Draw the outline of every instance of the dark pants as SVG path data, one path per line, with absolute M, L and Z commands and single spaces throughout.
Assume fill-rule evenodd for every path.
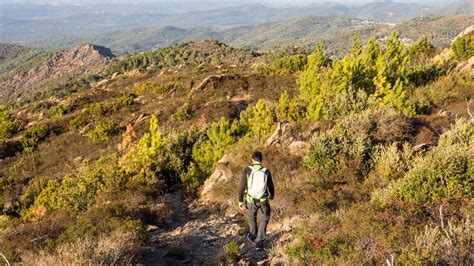
M 270 218 L 270 209 L 269 200 L 267 200 L 262 203 L 256 201 L 252 204 L 253 203 L 248 203 L 248 212 L 250 231 L 250 235 L 254 238 L 256 243 L 263 243 L 266 237 L 266 228 Z M 259 212 L 261 214 L 260 219 L 260 224 L 257 230 L 257 216 Z

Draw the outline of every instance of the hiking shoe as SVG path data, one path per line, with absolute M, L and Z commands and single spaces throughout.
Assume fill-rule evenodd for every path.
M 249 232 L 246 236 L 247 240 L 250 242 L 255 245 L 256 244 L 254 240 L 255 240 L 255 236 L 254 238 Z
M 263 250 L 264 248 L 263 242 L 258 242 L 256 245 L 256 250 L 259 251 Z

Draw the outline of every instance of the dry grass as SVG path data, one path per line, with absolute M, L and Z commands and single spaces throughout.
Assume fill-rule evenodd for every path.
M 104 235 L 96 239 L 86 238 L 73 243 L 69 243 L 59 246 L 54 254 L 45 251 L 41 251 L 37 253 L 33 252 L 27 252 L 22 257 L 22 263 L 26 265 L 109 265 L 132 264 L 136 256 L 139 245 L 138 238 L 135 234 L 129 233 L 116 233 L 109 236 Z

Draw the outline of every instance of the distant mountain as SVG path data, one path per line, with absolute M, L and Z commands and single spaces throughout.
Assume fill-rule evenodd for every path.
M 375 2 L 366 4 L 360 7 L 358 14 L 355 16 L 360 19 L 365 19 L 378 21 L 391 22 L 397 22 L 406 19 L 416 17 L 422 15 L 427 15 L 431 14 L 436 11 L 432 7 L 417 4 L 413 3 L 402 3 L 387 1 L 383 2 Z
M 468 14 L 460 14 L 452 16 L 432 17 L 417 18 L 403 22 L 397 25 L 393 30 L 401 33 L 401 37 L 417 40 L 422 35 L 426 36 L 438 47 L 449 45 L 454 37 L 468 27 L 474 24 L 474 13 Z
M 248 27 L 305 16 L 345 15 L 365 20 L 373 20 L 381 22 L 398 22 L 406 19 L 437 12 L 435 9 L 413 3 L 383 2 L 378 2 L 357 6 L 351 6 L 338 3 L 318 3 L 305 6 L 281 6 L 277 7 L 258 4 L 232 5 L 226 4 L 204 5 L 200 6 L 196 3 L 191 4 L 192 8 L 178 4 L 175 8 L 171 3 L 130 5 L 87 5 L 73 6 L 61 5 L 57 6 L 41 5 L 3 4 L 0 19 L 0 42 L 13 42 L 22 44 L 50 38 L 81 38 L 119 30 L 126 30 L 137 28 L 151 28 L 171 26 L 186 29 L 199 27 L 210 28 L 215 32 L 237 27 Z
M 440 13 L 445 15 L 449 15 L 467 13 L 474 13 L 474 1 L 470 0 L 456 0 L 450 4 L 442 9 Z
M 69 47 L 86 42 L 102 45 L 110 48 L 117 53 L 148 50 L 154 48 L 167 46 L 171 44 L 195 40 L 210 39 L 219 40 L 234 46 L 267 51 L 295 45 L 308 47 L 312 47 L 317 43 L 324 43 L 330 53 L 337 55 L 343 54 L 350 46 L 354 36 L 359 36 L 363 41 L 373 36 L 382 38 L 394 31 L 400 32 L 401 37 L 416 41 L 421 35 L 427 35 L 437 47 L 447 45 L 456 34 L 474 23 L 474 17 L 470 13 L 452 16 L 417 18 L 399 23 L 395 26 L 352 18 L 344 15 L 320 16 L 307 16 L 276 22 L 265 23 L 257 26 L 244 26 L 221 30 L 203 27 L 198 27 L 186 29 L 176 27 L 148 28 L 139 28 L 127 30 L 118 30 L 83 38 L 71 38 L 61 37 L 56 39 L 52 38 L 31 44 L 42 47 Z
M 259 47 L 269 50 L 279 48 L 293 44 L 295 45 L 319 42 L 326 36 L 331 35 L 336 35 L 341 32 L 373 28 L 378 25 L 374 23 L 364 23 L 363 21 L 346 16 L 340 15 L 335 15 L 331 16 L 310 16 L 297 18 L 278 22 L 268 23 L 253 27 L 247 27 L 232 29 L 221 33 L 224 42 L 239 46 Z

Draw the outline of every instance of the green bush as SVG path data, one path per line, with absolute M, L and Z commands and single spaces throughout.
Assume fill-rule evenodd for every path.
M 161 152 L 163 154 L 165 162 L 164 163 L 159 171 L 160 177 L 173 183 L 179 183 L 181 178 L 186 172 L 193 159 L 193 147 L 198 140 L 203 136 L 203 132 L 194 128 L 189 129 L 177 129 L 170 132 L 165 136 L 165 144 Z
M 115 232 L 125 233 L 130 232 L 141 234 L 143 233 L 142 229 L 144 224 L 138 219 L 132 218 L 126 207 L 122 204 L 109 204 L 111 205 L 93 207 L 78 216 L 74 224 L 67 228 L 58 238 L 57 243 L 68 243 L 84 237 L 96 237 L 102 234 L 109 234 Z
M 176 121 L 183 122 L 189 119 L 191 115 L 191 109 L 189 103 L 185 103 L 179 107 L 171 117 L 172 120 Z
M 157 119 L 153 116 L 150 120 L 149 130 L 127 154 L 122 159 L 122 166 L 126 172 L 135 175 L 145 178 L 157 178 L 158 173 L 164 164 L 165 160 L 164 154 L 162 152 L 166 141 L 159 128 Z
M 19 131 L 21 125 L 20 121 L 13 118 L 12 118 L 7 109 L 5 105 L 1 104 L 0 105 L 0 141 L 2 141 L 5 139 L 9 138 Z
M 289 98 L 287 91 L 284 91 L 280 96 L 279 101 L 275 107 L 275 111 L 277 119 L 277 121 L 281 121 L 285 120 L 290 121 L 298 121 L 304 118 L 306 114 L 306 110 L 303 102 L 298 97 Z
M 334 119 L 346 117 L 352 113 L 357 113 L 367 109 L 375 104 L 368 96 L 366 92 L 362 90 L 354 91 L 350 89 L 329 97 L 328 96 L 329 101 L 327 101 L 325 107 L 327 114 L 327 119 Z
M 364 49 L 356 38 L 350 53 L 340 60 L 329 61 L 322 46 L 318 46 L 308 58 L 308 63 L 298 80 L 300 91 L 299 97 L 305 104 L 307 117 L 315 120 L 319 120 L 335 116 L 327 112 L 344 113 L 344 108 L 338 110 L 333 103 L 335 99 L 340 100 L 338 95 L 346 93 L 342 97 L 348 99 L 347 95 L 353 95 L 360 91 L 364 91 L 371 99 L 383 106 L 389 107 L 400 113 L 408 115 L 415 115 L 414 109 L 410 101 L 411 89 L 408 82 L 408 74 L 410 69 L 409 54 L 397 34 L 392 34 L 384 47 L 380 47 L 373 38 Z M 363 103 L 359 108 L 365 108 Z M 350 110 L 351 105 L 345 109 Z
M 48 177 L 39 176 L 29 181 L 20 198 L 22 212 L 26 211 L 34 202 L 36 198 L 47 186 L 50 179 L 46 178 Z
M 61 104 L 51 107 L 48 111 L 48 117 L 60 117 L 73 111 L 73 106 L 68 104 Z
M 268 66 L 261 71 L 266 74 L 271 74 L 286 75 L 298 72 L 303 71 L 306 65 L 307 61 L 307 56 L 300 54 L 296 54 L 294 55 L 290 55 L 284 56 L 275 60 Z
M 3 210 L 5 202 L 8 201 L 9 194 L 15 189 L 15 183 L 14 179 L 10 177 L 6 177 L 0 176 L 0 210 Z
M 413 163 L 412 169 L 406 173 L 404 177 L 393 182 L 387 188 L 374 192 L 373 197 L 373 201 L 381 204 L 386 204 L 398 199 L 409 202 L 419 204 L 435 201 L 442 199 L 449 199 L 461 196 L 473 197 L 474 193 L 474 182 L 472 178 L 474 175 L 474 164 L 470 150 L 472 144 L 474 139 L 474 128 L 472 124 L 464 120 L 459 120 L 450 131 L 443 134 L 440 139 L 439 145 L 429 151 L 425 157 L 417 158 Z
M 117 124 L 113 121 L 112 120 L 108 120 L 103 122 L 99 122 L 95 128 L 87 134 L 88 138 L 94 142 L 99 143 L 104 141 L 108 141 L 112 135 L 116 132 L 116 128 Z
M 375 149 L 373 157 L 373 169 L 365 181 L 366 184 L 370 186 L 370 188 L 377 188 L 384 187 L 389 184 L 392 180 L 396 180 L 404 176 L 404 175 L 412 166 L 414 158 L 412 148 L 408 143 L 404 144 L 402 149 L 398 148 L 396 143 L 386 146 L 382 145 L 378 145 Z
M 105 114 L 115 112 L 121 109 L 131 105 L 133 104 L 134 96 L 123 96 L 110 101 L 105 102 L 95 103 L 89 104 L 86 108 L 86 112 L 89 114 L 99 116 L 104 116 Z
M 30 184 L 21 199 L 24 200 L 25 206 L 29 204 L 31 205 L 21 213 L 24 220 L 36 219 L 35 215 L 42 210 L 51 211 L 57 210 L 74 211 L 78 212 L 86 210 L 93 202 L 99 190 L 121 189 L 124 185 L 126 178 L 125 174 L 119 167 L 117 158 L 113 157 L 104 157 L 93 163 L 83 162 L 79 168 L 75 173 L 65 175 L 61 181 L 53 180 L 46 181 L 45 179 L 39 179 Z M 35 202 L 30 204 L 33 197 Z
M 210 127 L 206 132 L 207 140 L 199 142 L 194 146 L 193 151 L 193 159 L 202 170 L 206 173 L 210 173 L 213 169 L 215 164 L 224 154 L 225 149 L 236 141 L 235 129 L 235 125 L 228 121 L 223 118 L 222 117 L 218 123 L 213 123 Z
M 86 116 L 81 114 L 69 121 L 69 128 L 71 131 L 80 129 L 86 125 L 87 124 L 87 120 Z
M 459 38 L 452 44 L 451 48 L 453 52 L 456 59 L 461 60 L 467 60 L 474 56 L 474 34 L 470 33 L 472 34 L 465 35 Z
M 374 149 L 374 143 L 373 134 L 375 129 L 373 125 L 375 118 L 374 114 L 367 112 L 359 114 L 352 114 L 346 117 L 332 129 L 322 132 L 312 139 L 308 153 L 304 159 L 304 165 L 311 170 L 316 170 L 326 175 L 335 173 L 343 167 L 345 162 L 354 160 L 358 160 L 362 162 L 361 168 L 352 170 L 361 171 L 362 176 L 370 166 L 370 159 Z
M 232 262 L 236 261 L 239 257 L 240 259 L 240 248 L 237 242 L 233 241 L 231 241 L 224 246 L 224 257 L 228 260 L 226 261 Z
M 31 152 L 37 147 L 40 142 L 46 138 L 47 131 L 43 125 L 35 125 L 23 132 L 22 133 L 22 137 L 21 141 L 22 147 L 25 152 Z
M 261 99 L 254 106 L 248 108 L 240 114 L 240 119 L 241 125 L 247 130 L 247 136 L 262 139 L 268 135 L 271 131 L 277 119 L 274 106 L 272 102 Z
M 422 36 L 416 43 L 408 47 L 408 55 L 409 53 L 412 57 L 431 56 L 432 56 L 436 50 L 434 46 L 429 40 L 426 36 Z

